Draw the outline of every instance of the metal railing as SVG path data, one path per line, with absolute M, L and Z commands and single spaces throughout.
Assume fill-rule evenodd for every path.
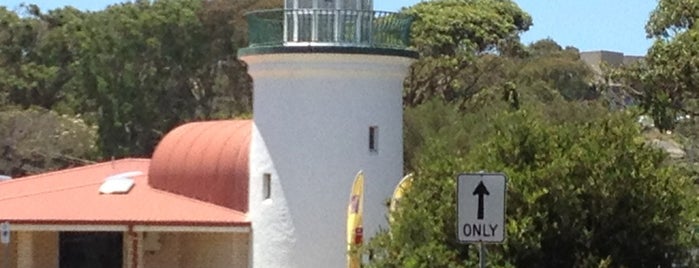
M 250 12 L 246 15 L 249 27 L 249 47 L 311 45 L 393 48 L 403 49 L 409 47 L 409 35 L 413 18 L 407 14 L 388 12 L 356 10 L 330 9 L 277 9 Z

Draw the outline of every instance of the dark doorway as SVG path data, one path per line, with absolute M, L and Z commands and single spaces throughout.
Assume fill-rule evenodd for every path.
M 59 252 L 60 257 L 59 262 L 59 268 L 121 268 L 123 260 L 123 234 L 120 232 L 61 232 L 59 236 L 60 245 Z

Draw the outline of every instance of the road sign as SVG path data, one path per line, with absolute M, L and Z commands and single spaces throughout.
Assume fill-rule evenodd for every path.
M 5 244 L 9 244 L 10 240 L 10 226 L 9 222 L 2 222 L 4 223 L 0 223 L 0 243 Z
M 506 183 L 507 179 L 504 174 L 494 173 L 466 173 L 458 176 L 457 181 L 457 202 L 458 224 L 458 240 L 462 243 L 485 242 L 496 243 L 500 243 L 504 241 L 505 233 L 505 203 Z

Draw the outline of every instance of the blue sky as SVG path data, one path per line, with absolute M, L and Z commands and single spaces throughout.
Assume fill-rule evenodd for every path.
M 650 13 L 657 4 L 657 0 L 513 0 L 518 4 L 534 18 L 534 26 L 522 36 L 523 42 L 528 43 L 545 38 L 551 38 L 563 46 L 573 46 L 578 48 L 582 51 L 599 50 L 606 50 L 623 52 L 630 55 L 644 55 L 652 42 L 645 38 L 644 26 Z M 118 0 L 0 0 L 0 5 L 13 9 L 19 6 L 22 2 L 38 4 L 43 10 L 69 5 L 82 9 L 99 10 L 110 4 L 121 2 Z M 396 11 L 402 7 L 415 4 L 421 0 L 374 0 L 375 10 Z

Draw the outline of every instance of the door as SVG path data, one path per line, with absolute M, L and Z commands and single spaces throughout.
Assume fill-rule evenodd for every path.
M 123 265 L 123 233 L 119 232 L 61 232 L 59 235 L 59 268 L 121 268 Z

